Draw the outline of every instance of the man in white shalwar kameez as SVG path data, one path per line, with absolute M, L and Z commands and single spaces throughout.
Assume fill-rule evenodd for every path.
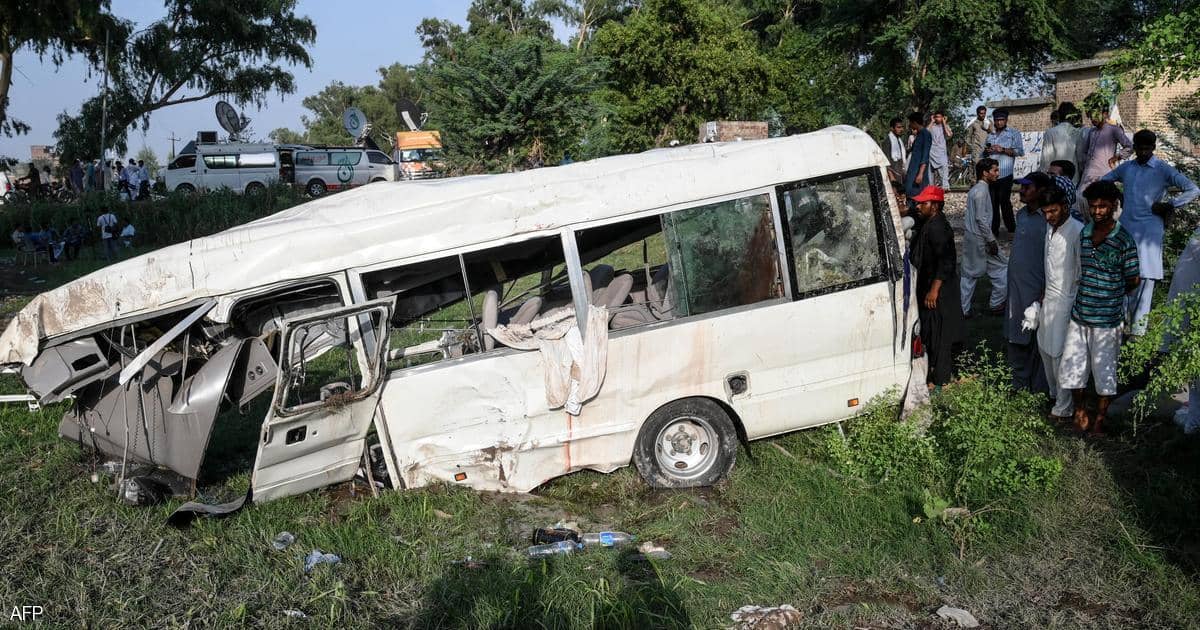
M 970 316 L 971 304 L 976 284 L 979 278 L 987 274 L 993 286 L 988 304 L 993 313 L 1002 313 L 1007 293 L 1007 263 L 991 228 L 993 212 L 990 185 L 999 178 L 999 163 L 991 158 L 983 158 L 976 163 L 976 173 L 978 180 L 968 193 L 960 274 L 960 289 L 961 305 L 964 316 Z
M 1045 239 L 1045 290 L 1039 313 L 1037 336 L 1038 346 L 1054 405 L 1050 414 L 1063 421 L 1071 419 L 1074 410 L 1071 390 L 1062 387 L 1059 375 L 1059 366 L 1078 286 L 1080 271 L 1080 239 L 1084 224 L 1070 215 L 1069 199 L 1062 189 L 1055 185 L 1043 193 L 1042 210 L 1048 224 Z

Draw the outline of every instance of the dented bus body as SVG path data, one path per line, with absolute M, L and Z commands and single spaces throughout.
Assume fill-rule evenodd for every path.
M 0 363 L 17 368 L 31 392 L 44 403 L 75 397 L 59 428 L 62 435 L 100 451 L 197 478 L 218 412 L 263 396 L 271 400 L 259 434 L 251 488 L 253 500 L 269 500 L 348 480 L 369 462 L 392 488 L 411 488 L 438 481 L 489 490 L 528 491 L 552 478 L 583 468 L 608 472 L 631 463 L 655 486 L 712 484 L 731 468 L 739 442 L 845 419 L 874 395 L 908 383 L 914 312 L 904 294 L 899 215 L 885 184 L 886 157 L 866 134 L 847 126 L 780 139 L 678 147 L 504 175 L 379 184 L 316 200 L 233 229 L 126 260 L 34 298 L 0 335 Z M 602 377 L 574 410 L 550 403 L 551 372 L 572 338 L 594 350 L 587 359 Z M 535 338 L 541 352 L 508 348 L 502 330 L 532 333 L 547 322 L 572 325 L 583 335 Z M 567 358 L 572 379 L 580 369 Z

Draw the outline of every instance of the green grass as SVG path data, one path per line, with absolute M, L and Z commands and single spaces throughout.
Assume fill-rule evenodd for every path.
M 612 474 L 579 473 L 551 482 L 531 497 L 514 497 L 441 486 L 388 493 L 371 500 L 362 486 L 342 486 L 254 506 L 227 520 L 202 521 L 180 532 L 162 524 L 174 505 L 135 509 L 116 504 L 108 479 L 90 482 L 91 456 L 54 435 L 62 405 L 33 414 L 10 404 L 0 416 L 0 601 L 43 605 L 55 626 L 283 626 L 285 609 L 303 610 L 313 626 L 484 627 L 720 627 L 740 605 L 789 603 L 804 611 L 810 627 L 926 623 L 941 602 L 966 608 L 994 627 L 1191 627 L 1200 619 L 1195 505 L 1200 487 L 1200 448 L 1161 425 L 1136 442 L 1096 445 L 1061 436 L 1049 444 L 1068 464 L 1058 490 L 1005 506 L 1011 513 L 959 560 L 956 545 L 943 528 L 913 519 L 921 511 L 911 491 L 842 478 L 825 461 L 822 430 L 757 443 L 741 454 L 731 479 L 712 489 L 673 492 L 649 490 L 629 467 Z M 594 551 L 546 563 L 529 563 L 520 556 L 531 528 L 574 519 L 587 529 L 615 528 L 664 545 L 674 558 L 648 562 L 618 551 Z M 313 548 L 340 554 L 344 562 L 303 574 L 301 557 Z M 238 494 L 249 482 L 243 471 L 201 491 L 213 500 Z M 281 553 L 269 541 L 284 529 L 298 535 L 298 544 Z M 222 418 L 242 425 L 241 439 L 254 440 L 254 411 L 247 418 Z M 485 563 L 480 569 L 453 564 L 468 555 Z
M 805 613 L 805 627 L 941 627 L 932 612 L 943 603 L 968 609 L 991 628 L 1200 628 L 1200 443 L 1160 420 L 1143 424 L 1135 438 L 1115 422 L 1116 438 L 1095 443 L 1056 433 L 1043 446 L 1064 460 L 1064 474 L 1054 490 L 997 505 L 991 528 L 963 552 L 945 528 L 924 520 L 916 488 L 852 480 L 834 470 L 824 448 L 834 429 L 811 430 L 757 443 L 742 451 L 730 479 L 709 490 L 659 491 L 648 488 L 629 467 L 608 475 L 585 472 L 554 480 L 529 496 L 510 496 L 445 486 L 382 493 L 376 500 L 363 485 L 346 484 L 251 507 L 226 520 L 202 520 L 182 532 L 163 525 L 178 503 L 135 509 L 117 503 L 108 476 L 92 483 L 92 455 L 55 435 L 64 404 L 29 414 L 22 405 L 0 406 L 0 603 L 44 606 L 51 626 L 124 627 L 555 627 L 576 628 L 727 627 L 730 612 L 745 604 L 791 604 Z M 222 413 L 202 475 L 201 498 L 222 501 L 245 491 L 265 402 L 261 397 L 244 415 Z M 532 528 L 574 519 L 587 530 L 620 529 L 663 545 L 674 557 L 647 562 L 628 552 L 592 551 L 554 561 L 530 563 L 521 556 Z M 1000 351 L 1000 317 L 971 320 L 968 349 L 982 341 Z M 342 555 L 343 563 L 303 574 L 302 557 L 314 548 Z M 641 246 L 632 246 L 605 262 L 634 270 L 641 266 Z M 297 534 L 297 543 L 282 553 L 271 548 L 272 537 L 284 530 Z M 13 376 L 0 376 L 0 393 L 21 391 Z M 0 314 L 11 313 L 28 298 L 0 300 Z M 987 283 L 979 283 L 975 303 L 986 307 Z M 284 610 L 300 610 L 310 617 L 304 622 L 284 616 Z M 454 562 L 468 556 L 484 563 L 474 569 Z

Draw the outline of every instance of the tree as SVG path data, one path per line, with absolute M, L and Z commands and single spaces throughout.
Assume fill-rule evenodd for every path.
M 350 107 L 357 107 L 363 111 L 372 127 L 372 137 L 385 151 L 389 151 L 395 132 L 399 126 L 399 120 L 393 103 L 389 101 L 381 90 L 374 86 L 349 86 L 339 81 L 334 81 L 320 92 L 303 99 L 302 104 L 313 113 L 302 116 L 301 121 L 305 128 L 305 138 L 309 143 L 347 145 L 354 141 L 343 125 L 343 112 Z
M 1106 74 L 1125 76 L 1135 87 L 1147 88 L 1160 83 L 1184 82 L 1200 76 L 1200 46 L 1195 35 L 1200 31 L 1200 3 L 1190 2 L 1188 7 L 1176 13 L 1170 13 L 1157 18 L 1145 26 L 1142 32 L 1142 38 L 1117 55 L 1105 69 Z
M 149 146 L 143 146 L 136 155 L 136 159 L 140 162 L 144 162 L 150 174 L 154 174 L 157 173 L 161 166 L 154 151 Z
M 167 0 L 167 16 L 134 34 L 116 57 L 108 106 L 108 127 L 105 132 L 111 146 L 124 153 L 128 129 L 140 121 L 144 129 L 152 112 L 175 105 L 203 100 L 219 95 L 244 105 L 250 103 L 262 106 L 270 92 L 289 94 L 295 91 L 294 77 L 283 64 L 312 66 L 305 45 L 315 41 L 315 27 L 309 18 L 295 16 L 295 0 L 243 0 L 234 4 L 219 0 Z M 88 148 L 97 146 L 101 135 L 100 96 L 85 101 L 79 116 L 59 115 L 59 129 L 55 135 L 64 156 L 70 159 L 88 154 Z
M 12 83 L 14 54 L 26 50 L 36 53 L 40 57 L 48 56 L 55 65 L 61 65 L 67 56 L 79 53 L 85 55 L 89 63 L 95 66 L 101 64 L 106 30 L 112 40 L 118 43 L 124 40 L 129 30 L 129 24 L 109 13 L 110 0 L 57 0 L 53 2 L 40 2 L 32 0 L 15 0 L 6 3 L 0 11 L 4 19 L 0 20 L 0 132 L 8 136 L 29 131 L 23 122 L 8 118 L 7 109 Z
M 637 4 L 636 0 L 561 0 L 546 8 L 550 13 L 559 17 L 568 25 L 577 28 L 573 43 L 576 50 L 582 50 L 596 30 L 605 23 L 624 18 Z
M 303 144 L 307 142 L 304 134 L 288 128 L 281 127 L 275 129 L 268 133 L 268 139 L 272 142 L 279 144 Z
M 608 60 L 610 88 L 603 95 L 617 113 L 611 129 L 612 148 L 626 153 L 666 144 L 673 140 L 694 142 L 701 122 L 716 119 L 756 119 L 768 104 L 771 68 L 760 53 L 754 35 L 741 27 L 741 16 L 728 6 L 702 0 L 647 0 L 623 22 L 610 22 L 596 32 L 589 52 Z
M 447 147 L 447 156 L 454 168 L 470 172 L 512 170 L 527 164 L 555 160 L 575 147 L 597 117 L 590 96 L 600 85 L 603 66 L 596 61 L 582 59 L 559 43 L 534 36 L 512 36 L 495 42 L 479 38 L 465 37 L 456 48 L 455 60 L 444 59 L 428 67 L 426 80 L 431 120 L 442 130 Z

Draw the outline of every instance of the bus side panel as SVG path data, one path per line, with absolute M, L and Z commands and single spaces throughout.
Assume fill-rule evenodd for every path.
M 630 331 L 610 338 L 606 378 L 598 396 L 585 404 L 579 417 L 546 408 L 541 362 L 537 352 L 508 353 L 393 373 L 385 384 L 382 403 L 400 475 L 408 488 L 439 480 L 490 490 L 528 491 L 554 477 L 584 468 L 609 471 L 629 463 L 641 423 L 660 406 L 681 398 L 700 396 L 723 400 L 736 411 L 751 439 L 841 419 L 858 411 L 846 402 L 854 397 L 863 401 L 897 383 L 891 342 L 893 329 L 887 284 L 882 283 L 795 302 L 779 302 Z M 726 378 L 742 373 L 748 375 L 749 391 L 734 397 L 727 393 Z

